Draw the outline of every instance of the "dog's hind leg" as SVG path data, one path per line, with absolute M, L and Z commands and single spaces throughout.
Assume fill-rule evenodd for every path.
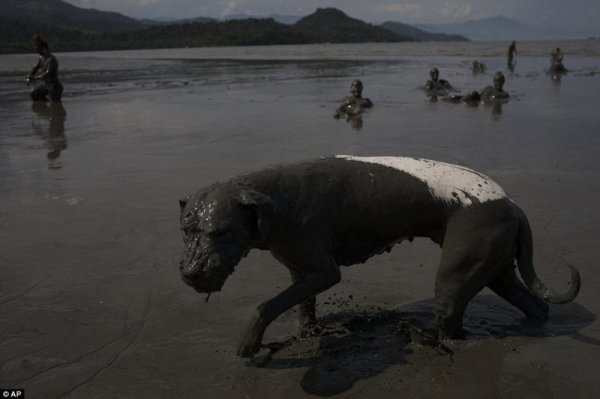
M 485 286 L 485 282 L 470 277 L 458 272 L 438 271 L 436 278 L 435 288 L 436 319 L 438 330 L 438 337 L 441 339 L 450 339 L 461 338 L 463 335 L 463 318 L 465 310 L 470 300 Z M 463 264 L 471 265 L 473 260 L 465 259 Z
M 519 309 L 529 318 L 536 320 L 540 320 L 544 321 L 548 319 L 548 313 L 549 307 L 547 303 L 533 294 L 517 277 L 513 268 L 511 268 L 492 281 L 487 286 L 498 295 Z
M 312 272 L 307 272 L 302 279 L 292 285 L 271 299 L 259 305 L 256 311 L 252 317 L 249 324 L 243 333 L 237 353 L 240 357 L 249 357 L 258 351 L 265 331 L 268 325 L 277 317 L 294 306 L 308 301 L 319 293 L 329 288 L 339 282 L 341 278 L 340 270 L 333 260 L 329 260 L 327 263 L 316 266 L 314 265 L 308 268 Z
M 515 250 L 514 245 L 518 224 L 518 219 L 506 218 L 502 204 L 498 205 L 482 206 L 466 210 L 449 221 L 444 238 L 442 255 L 435 283 L 436 315 L 439 338 L 458 338 L 462 336 L 463 315 L 470 300 L 488 284 L 490 280 L 499 274 L 504 266 L 513 260 Z

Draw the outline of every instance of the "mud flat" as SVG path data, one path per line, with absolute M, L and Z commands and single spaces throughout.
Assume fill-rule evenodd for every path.
M 505 64 L 503 49 L 481 51 L 478 43 L 468 50 L 426 47 L 421 57 L 413 48 L 360 46 L 281 49 L 285 57 L 274 57 L 272 48 L 256 56 L 239 48 L 237 53 L 165 52 L 59 54 L 65 91 L 62 122 L 51 108 L 31 108 L 22 80 L 35 56 L 0 56 L 0 347 L 0 380 L 2 387 L 25 388 L 27 398 L 282 398 L 326 397 L 353 398 L 519 398 L 557 397 L 597 398 L 600 393 L 600 325 L 595 317 L 600 310 L 600 248 L 600 172 L 599 55 L 577 42 L 578 53 L 570 55 L 564 42 L 565 65 L 572 70 L 558 82 L 544 73 L 549 63 L 544 43 L 523 45 L 514 74 L 505 73 L 511 101 L 499 107 L 428 102 L 421 90 L 430 68 L 437 65 L 442 76 L 463 92 L 484 88 Z M 536 270 L 547 285 L 561 291 L 570 277 L 566 262 L 581 270 L 583 288 L 575 303 L 551 307 L 550 322 L 540 325 L 527 322 L 519 312 L 486 290 L 469 306 L 465 321 L 468 339 L 436 347 L 411 342 L 399 326 L 407 319 L 424 328 L 433 327 L 433 282 L 440 251 L 433 243 L 423 240 L 402 244 L 362 265 L 344 268 L 342 283 L 318 297 L 318 314 L 326 329 L 316 336 L 296 339 L 296 313 L 287 312 L 268 329 L 264 342 L 268 345 L 252 361 L 235 357 L 239 334 L 254 307 L 289 284 L 287 272 L 267 252 L 252 252 L 208 303 L 180 280 L 177 267 L 182 248 L 178 222 L 178 199 L 209 183 L 265 166 L 334 154 L 419 156 L 468 166 L 494 178 L 527 213 L 534 233 Z M 331 116 L 355 77 L 362 80 L 375 108 L 363 116 L 361 128 Z M 473 57 L 487 62 L 488 74 L 473 76 L 468 69 Z

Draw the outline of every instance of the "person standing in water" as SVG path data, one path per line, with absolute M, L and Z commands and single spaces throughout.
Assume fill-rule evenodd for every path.
M 516 45 L 516 41 L 513 40 L 508 49 L 507 59 L 507 63 L 508 69 L 512 71 L 514 68 L 514 57 L 517 53 Z
M 48 43 L 36 34 L 33 38 L 32 43 L 33 48 L 40 56 L 37 64 L 32 69 L 27 78 L 28 87 L 33 82 L 35 87 L 30 91 L 30 95 L 33 101 L 46 101 L 49 94 L 51 102 L 60 102 L 62 97 L 63 87 L 58 78 L 58 69 L 59 65 L 55 56 L 50 53 Z
M 563 60 L 564 56 L 560 48 L 556 48 L 551 54 L 551 66 L 550 71 L 554 73 L 562 73 L 567 71 L 563 64 Z

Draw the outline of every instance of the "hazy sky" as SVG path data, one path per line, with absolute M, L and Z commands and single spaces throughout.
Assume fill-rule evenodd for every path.
M 180 18 L 189 18 L 201 16 L 222 17 L 233 14 L 264 15 L 277 14 L 303 16 L 311 13 L 319 7 L 335 7 L 344 11 L 350 16 L 370 22 L 377 23 L 389 20 L 411 23 L 423 22 L 434 23 L 459 22 L 467 20 L 503 15 L 534 27 L 549 26 L 564 29 L 596 29 L 600 24 L 600 0 L 342 0 L 180 0 L 66 0 L 74 5 L 118 12 L 137 18 L 171 17 Z

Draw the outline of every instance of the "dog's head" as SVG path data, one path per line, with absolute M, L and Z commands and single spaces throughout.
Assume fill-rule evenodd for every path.
M 180 200 L 181 214 L 180 222 L 185 246 L 183 257 L 180 263 L 180 270 L 183 280 L 199 292 L 209 293 L 220 290 L 228 276 L 233 272 L 235 266 L 247 255 L 251 248 L 255 247 L 267 237 L 268 221 L 274 203 L 267 197 L 257 192 L 234 183 L 218 183 L 202 190 L 184 200 Z

